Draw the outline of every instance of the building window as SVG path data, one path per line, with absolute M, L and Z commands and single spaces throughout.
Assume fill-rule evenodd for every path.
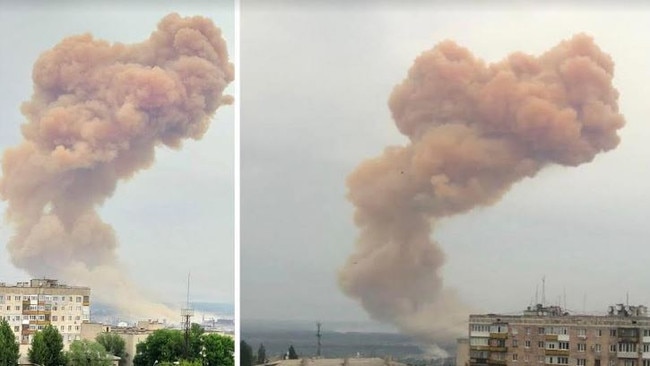
M 514 353 L 512 355 L 512 360 L 516 362 L 517 360 L 518 362 L 518 354 Z
M 57 321 L 58 320 L 58 316 L 57 315 L 53 315 L 52 317 L 52 321 Z
M 538 363 L 544 363 L 545 361 L 545 357 L 543 355 L 539 355 L 538 358 Z
M 643 329 L 643 336 L 645 337 L 649 337 L 650 335 L 650 329 Z
M 530 335 L 531 333 L 530 327 L 526 327 L 525 330 L 526 335 Z
M 488 338 L 480 337 L 470 337 L 470 345 L 473 346 L 488 346 Z
M 597 329 L 596 334 L 598 337 L 602 336 L 602 329 Z
M 582 359 L 578 358 L 577 361 L 577 366 L 586 366 L 586 359 Z
M 636 352 L 637 350 L 637 344 L 635 343 L 620 343 L 618 346 L 618 351 L 621 352 Z
M 627 360 L 624 360 L 624 366 L 636 366 L 636 360 L 629 359 L 625 359 Z
M 544 343 L 543 341 L 539 341 L 538 344 L 538 348 L 544 348 Z
M 518 347 L 518 341 L 517 339 L 513 339 L 512 342 L 512 347 Z
M 616 329 L 610 329 L 610 335 L 611 337 L 615 337 L 617 334 Z
M 61 325 L 60 328 L 60 329 L 62 333 L 65 329 L 64 325 Z
M 594 366 L 601 366 L 601 364 L 600 359 L 595 359 L 594 362 Z
M 538 329 L 538 334 L 545 334 L 545 329 L 541 327 L 539 328 Z
M 650 352 L 650 344 L 646 343 L 644 343 L 643 346 L 643 352 Z M 650 366 L 649 364 L 648 366 Z
M 556 349 L 556 344 L 553 342 L 547 342 L 546 345 L 546 349 Z
M 615 345 L 610 345 L 610 352 L 616 352 L 616 345 L 614 344 Z
M 76 302 L 78 303 L 82 302 L 82 298 L 81 296 L 77 296 L 76 298 Z
M 558 347 L 560 349 L 564 350 L 568 350 L 569 348 L 569 342 L 559 342 Z
M 587 351 L 586 350 L 586 344 L 584 343 L 578 343 L 577 346 L 578 351 L 583 352 Z
M 524 362 L 528 363 L 529 361 L 529 359 L 528 354 L 524 354 Z
M 577 335 L 581 337 L 585 337 L 586 335 L 586 329 L 582 328 L 583 329 L 577 329 Z
M 557 363 L 563 365 L 568 365 L 569 363 L 569 358 L 567 357 L 557 357 Z
M 525 340 L 525 346 L 526 348 L 530 348 L 531 346 L 531 341 L 529 340 Z
M 650 360 L 648 359 L 643 359 L 643 366 L 650 366 Z
M 594 347 L 594 351 L 597 352 L 601 352 L 601 345 L 599 344 L 595 344 Z
M 18 332 L 20 331 L 20 327 L 18 326 L 14 326 L 14 332 Z M 644 366 L 646 366 L 645 364 Z

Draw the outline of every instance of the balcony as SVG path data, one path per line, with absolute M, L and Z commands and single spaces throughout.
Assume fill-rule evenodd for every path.
M 545 341 L 558 341 L 558 335 L 552 334 L 548 334 L 544 336 Z
M 490 352 L 507 352 L 507 347 L 503 346 L 490 346 L 489 349 Z
M 489 336 L 490 338 L 497 339 L 507 339 L 508 335 L 508 333 L 490 333 Z
M 637 359 L 639 355 L 638 352 L 630 352 L 618 351 L 616 354 L 618 358 L 630 358 Z
M 505 366 L 507 364 L 506 360 L 500 360 L 490 359 L 486 362 L 490 365 L 501 365 Z
M 489 351 L 490 349 L 490 347 L 486 345 L 470 345 L 470 350 L 473 351 Z
M 547 356 L 569 356 L 569 350 L 561 349 L 545 349 L 545 353 L 543 353 Z

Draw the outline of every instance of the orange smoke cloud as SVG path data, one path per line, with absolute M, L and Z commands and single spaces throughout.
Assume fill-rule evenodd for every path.
M 93 286 L 95 294 L 111 302 L 130 299 L 112 295 L 119 293 L 137 293 L 121 271 L 115 269 L 118 264 L 115 233 L 110 225 L 102 221 L 95 210 L 115 192 L 118 181 L 127 179 L 153 163 L 157 145 L 179 148 L 184 138 L 200 139 L 206 131 L 216 108 L 233 100 L 222 92 L 233 79 L 234 72 L 221 31 L 208 19 L 200 17 L 183 18 L 171 13 L 163 19 L 147 41 L 130 45 L 96 40 L 89 34 L 69 37 L 40 56 L 33 68 L 34 91 L 31 100 L 23 104 L 22 111 L 27 120 L 22 126 L 23 142 L 3 154 L 0 194 L 8 203 L 6 218 L 16 231 L 7 246 L 13 263 L 35 276 L 50 276 Z
M 441 274 L 445 257 L 439 245 L 430 238 L 433 227 L 438 219 L 495 203 L 515 183 L 526 177 L 532 177 L 549 164 L 574 166 L 591 161 L 596 154 L 615 148 L 620 141 L 616 133 L 625 123 L 617 105 L 618 91 L 612 87 L 613 65 L 611 58 L 597 47 L 589 36 L 581 34 L 561 43 L 539 57 L 516 53 L 497 63 L 486 64 L 452 41 L 445 41 L 418 57 L 402 83 L 395 87 L 388 103 L 399 131 L 411 140 L 407 145 L 387 148 L 381 156 L 363 162 L 348 178 L 349 198 L 356 208 L 354 219 L 360 231 L 355 250 L 340 272 L 339 281 L 344 293 L 359 301 L 373 318 L 394 324 L 404 331 L 431 340 L 447 340 L 463 333 L 468 311 L 452 290 L 445 288 Z

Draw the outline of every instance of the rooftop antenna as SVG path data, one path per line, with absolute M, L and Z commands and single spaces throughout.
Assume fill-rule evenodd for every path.
M 538 305 L 539 304 L 538 293 L 539 288 L 539 284 L 536 285 L 535 298 L 535 305 Z
M 186 307 L 181 310 L 181 315 L 183 320 L 184 340 L 185 341 L 184 354 L 185 358 L 189 358 L 189 343 L 191 324 L 191 318 L 194 314 L 193 308 L 190 308 L 189 296 L 190 284 L 190 272 L 188 272 L 187 283 L 187 290 Z
M 321 330 L 321 323 L 319 322 L 317 322 L 317 352 L 316 356 L 319 357 L 321 357 L 321 335 L 322 337 Z
M 545 305 L 546 302 L 545 297 L 545 274 L 542 278 L 542 305 Z

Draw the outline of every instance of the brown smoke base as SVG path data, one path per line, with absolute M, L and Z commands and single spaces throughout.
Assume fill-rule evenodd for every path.
M 207 129 L 213 114 L 220 105 L 232 103 L 232 98 L 222 92 L 233 79 L 234 72 L 221 31 L 208 19 L 200 17 L 183 18 L 171 13 L 163 19 L 147 41 L 130 45 L 95 40 L 90 34 L 69 37 L 40 56 L 33 68 L 34 93 L 31 100 L 23 104 L 22 111 L 28 121 L 22 125 L 23 142 L 3 154 L 0 194 L 8 203 L 6 218 L 16 230 L 8 245 L 13 264 L 33 275 L 60 278 L 72 283 L 82 283 L 92 286 L 96 296 L 138 316 L 162 315 L 168 318 L 179 316 L 165 307 L 146 300 L 120 270 L 116 254 L 117 243 L 114 230 L 98 216 L 96 209 L 115 192 L 117 183 L 152 165 L 157 145 L 179 148 L 185 138 L 200 139 Z
M 347 295 L 358 300 L 374 319 L 394 324 L 404 332 L 419 336 L 428 341 L 444 341 L 464 333 L 468 309 L 453 291 L 444 287 L 441 272 L 445 257 L 439 245 L 430 239 L 432 228 L 439 219 L 495 203 L 516 182 L 535 175 L 548 164 L 574 166 L 591 161 L 597 153 L 615 148 L 619 142 L 616 131 L 624 125 L 624 119 L 617 109 L 618 91 L 612 87 L 613 65 L 611 58 L 597 47 L 589 36 L 581 34 L 561 43 L 539 57 L 516 53 L 497 63 L 486 64 L 452 41 L 445 41 L 418 57 L 404 81 L 393 90 L 389 105 L 399 130 L 411 140 L 406 146 L 388 147 L 381 156 L 364 162 L 348 177 L 349 198 L 356 208 L 354 220 L 361 232 L 354 252 L 340 272 L 340 285 Z

